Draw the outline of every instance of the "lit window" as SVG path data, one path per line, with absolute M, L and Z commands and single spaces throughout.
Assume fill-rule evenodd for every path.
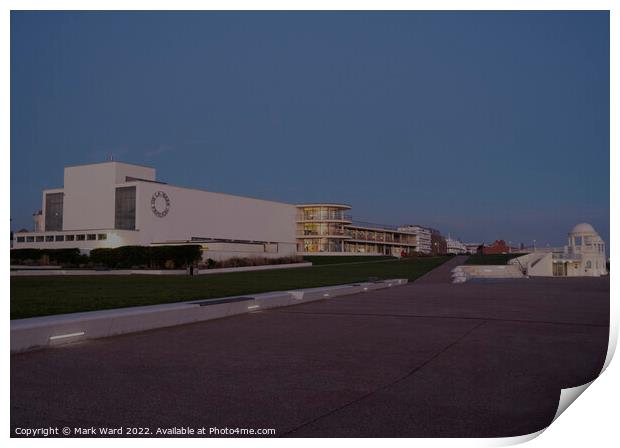
M 107 234 L 98 234 L 97 237 L 98 240 L 106 240 L 107 238 Z
M 96 234 L 88 234 L 87 236 L 87 240 L 96 240 Z

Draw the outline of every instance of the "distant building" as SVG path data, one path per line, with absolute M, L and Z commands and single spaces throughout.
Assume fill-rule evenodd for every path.
M 605 243 L 591 225 L 586 223 L 582 223 L 575 226 L 568 235 L 568 244 L 562 248 L 543 248 L 537 249 L 526 255 L 511 260 L 511 264 L 518 264 L 524 268 L 529 276 L 546 276 L 563 277 L 586 276 L 599 276 L 607 274 Z
M 481 243 L 465 243 L 466 251 L 468 254 L 475 255 L 482 251 L 483 244 Z
M 409 225 L 407 226 L 399 227 L 398 230 L 400 231 L 414 234 L 416 238 L 417 247 L 416 248 L 417 252 L 425 254 L 431 254 L 431 230 L 425 227 L 418 225 Z
M 482 248 L 482 252 L 484 255 L 495 254 L 505 254 L 510 253 L 510 249 L 504 240 L 497 240 L 489 246 L 485 246 Z
M 446 239 L 447 253 L 450 254 L 463 254 L 467 253 L 467 249 L 465 245 L 461 242 L 455 239 L 448 237 Z
M 44 223 L 42 210 L 37 211 L 39 212 L 33 213 L 33 222 L 34 232 L 43 232 L 44 230 Z

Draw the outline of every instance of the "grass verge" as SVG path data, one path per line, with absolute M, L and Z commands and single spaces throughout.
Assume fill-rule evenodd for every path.
M 395 257 L 389 256 L 352 256 L 303 256 L 304 261 L 312 262 L 316 266 L 321 265 L 332 264 L 355 263 L 378 261 L 395 260 Z
M 326 265 L 301 268 L 207 275 L 194 277 L 184 276 L 148 276 L 138 275 L 116 276 L 49 276 L 11 277 L 10 286 L 11 319 L 48 315 L 157 304 L 249 294 L 272 291 L 324 286 L 364 281 L 370 277 L 415 279 L 445 262 L 450 257 L 432 257 L 349 264 Z

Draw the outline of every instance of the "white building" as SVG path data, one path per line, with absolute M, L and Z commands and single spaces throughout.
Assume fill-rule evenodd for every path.
M 461 242 L 455 239 L 448 237 L 447 239 L 446 237 L 447 253 L 450 254 L 463 254 L 467 253 L 467 247 Z
M 407 232 L 415 235 L 417 244 L 417 252 L 427 254 L 431 254 L 431 230 L 427 228 L 423 227 L 419 225 L 409 225 L 407 226 L 399 227 L 398 230 L 403 232 Z
M 521 257 L 511 260 L 510 264 L 518 264 L 530 276 L 554 276 L 558 277 L 589 276 L 607 275 L 605 243 L 591 225 L 586 223 L 576 225 L 568 235 L 568 245 L 561 248 L 541 248 Z
M 42 212 L 33 214 L 35 232 L 17 232 L 14 236 L 14 248 L 78 248 L 85 253 L 95 248 L 133 245 L 202 244 L 204 258 L 220 259 L 235 256 L 279 257 L 300 254 L 378 254 L 399 256 L 411 253 L 416 250 L 416 235 L 383 226 L 355 225 L 347 213 L 351 206 L 339 204 L 305 204 L 297 205 L 238 196 L 170 185 L 156 180 L 156 172 L 154 168 L 113 161 L 65 168 L 63 188 L 43 190 Z

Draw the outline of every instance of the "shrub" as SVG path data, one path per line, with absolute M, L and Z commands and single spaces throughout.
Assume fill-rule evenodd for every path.
M 201 247 L 198 245 L 183 245 L 179 246 L 124 246 L 112 249 L 103 248 L 90 250 L 90 261 L 96 265 L 102 265 L 111 268 L 122 268 L 145 267 L 164 269 L 172 269 L 176 267 L 185 267 L 198 261 L 201 259 Z
M 216 268 L 228 268 L 252 266 L 273 265 L 295 263 L 302 262 L 304 257 L 298 256 L 289 256 L 287 257 L 272 258 L 260 257 L 233 257 L 222 261 L 214 262 Z
M 70 248 L 68 249 L 11 249 L 10 254 L 11 263 L 23 263 L 30 264 L 34 263 L 45 264 L 68 265 L 76 265 L 83 261 L 83 257 L 78 248 Z

